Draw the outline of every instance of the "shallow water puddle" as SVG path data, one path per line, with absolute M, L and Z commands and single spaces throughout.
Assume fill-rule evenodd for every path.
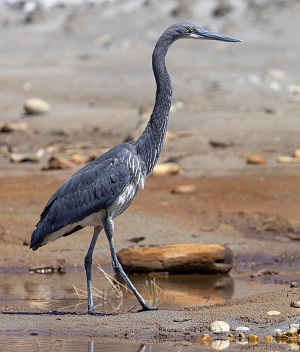
M 253 351 L 280 351 L 295 350 L 294 346 L 278 344 L 274 342 L 269 344 L 263 343 L 247 346 L 243 343 L 230 342 L 226 340 L 213 340 L 210 345 L 203 345 L 199 343 L 171 342 L 143 343 L 124 340 L 115 342 L 107 341 L 92 340 L 87 338 L 68 337 L 64 338 L 60 337 L 53 337 L 38 335 L 11 335 L 0 335 L 0 346 L 1 350 L 9 352 L 33 352 L 31 351 L 53 352 L 57 351 L 62 352 L 96 352 L 100 351 L 119 352 L 167 352 L 171 351 L 180 352 L 185 351 L 189 352 L 204 351 L 225 350 L 244 351 L 245 349 Z
M 131 275 L 130 278 L 149 304 L 165 308 L 195 306 L 211 304 L 225 301 L 231 298 L 242 297 L 279 289 L 286 286 L 286 284 L 263 283 L 249 280 L 249 276 L 205 275 L 167 275 L 158 273 L 154 276 L 144 275 Z M 34 308 L 38 307 L 44 309 L 66 311 L 85 311 L 87 305 L 86 294 L 85 271 L 81 270 L 68 269 L 65 274 L 38 274 L 26 272 L 0 272 L 0 305 L 4 306 Z M 96 309 L 110 312 L 129 309 L 135 306 L 139 307 L 134 295 L 119 284 L 114 290 L 108 280 L 99 269 L 93 270 L 94 296 Z

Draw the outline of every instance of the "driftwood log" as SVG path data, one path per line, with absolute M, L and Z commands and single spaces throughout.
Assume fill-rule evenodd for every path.
M 233 253 L 228 247 L 218 244 L 176 244 L 170 245 L 148 247 L 130 248 L 120 250 L 117 254 L 119 260 L 126 272 L 134 273 L 167 272 L 177 274 L 186 274 L 190 273 L 209 274 L 228 273 L 232 267 Z

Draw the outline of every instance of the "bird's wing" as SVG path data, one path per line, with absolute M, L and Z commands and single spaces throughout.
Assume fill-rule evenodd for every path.
M 128 185 L 132 177 L 132 170 L 127 166 L 126 157 L 122 156 L 122 162 L 119 158 L 107 155 L 97 159 L 80 170 L 63 183 L 61 187 L 57 190 L 49 200 L 41 215 L 40 220 L 32 236 L 31 248 L 36 241 L 40 241 L 43 237 L 56 231 L 68 225 L 81 221 L 86 217 L 110 206 L 120 194 L 126 185 Z

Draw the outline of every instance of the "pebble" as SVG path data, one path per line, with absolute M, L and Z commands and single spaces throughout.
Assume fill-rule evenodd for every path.
M 295 151 L 294 149 L 293 155 L 294 157 L 299 158 L 300 158 L 300 149 L 296 149 Z
M 275 79 L 282 78 L 286 75 L 285 74 L 282 70 L 274 68 L 269 68 L 266 70 L 266 74 L 268 77 L 277 78 Z
M 214 322 L 210 324 L 210 328 L 209 329 L 214 333 L 222 333 L 229 332 L 230 330 L 229 324 L 223 321 L 214 321 Z
M 281 312 L 273 310 L 274 311 L 268 311 L 267 314 L 271 316 L 276 315 L 280 315 L 281 313 Z
M 67 169 L 72 167 L 73 165 L 73 163 L 69 161 L 58 155 L 53 155 L 49 160 L 42 168 L 42 170 L 62 169 Z
M 217 350 L 222 350 L 227 349 L 230 345 L 230 341 L 226 340 L 213 340 L 210 345 L 211 348 Z
M 48 113 L 50 110 L 50 104 L 45 101 L 40 99 L 34 98 L 30 98 L 25 102 L 24 107 L 25 113 L 29 115 L 36 114 L 41 114 Z
M 235 331 L 240 332 L 245 332 L 250 330 L 248 327 L 244 326 L 239 326 L 241 327 L 237 327 L 235 330 Z
M 152 173 L 152 174 L 156 176 L 167 175 L 177 174 L 181 169 L 181 168 L 178 163 L 172 162 L 167 162 L 165 163 L 157 164 L 154 169 Z
M 175 187 L 171 192 L 173 194 L 180 194 L 193 193 L 195 191 L 196 187 L 197 186 L 190 184 L 192 185 L 183 185 Z
M 291 302 L 290 306 L 296 308 L 300 308 L 300 299 L 299 301 Z
M 72 163 L 79 164 L 87 163 L 93 160 L 90 157 L 90 156 L 78 154 L 76 153 L 71 155 L 70 160 Z
M 23 121 L 19 122 L 4 122 L 2 125 L 1 123 L 0 132 L 10 133 L 13 132 L 24 132 L 28 130 L 28 126 L 27 122 Z
M 278 156 L 276 159 L 277 162 L 284 163 L 296 163 L 300 162 L 300 158 L 296 157 L 284 156 Z
M 35 153 L 22 154 L 20 153 L 11 153 L 10 156 L 10 161 L 14 163 L 27 162 L 32 162 L 36 163 L 40 161 L 41 157 L 44 155 L 44 151 L 42 148 Z
M 293 337 L 297 336 L 298 329 L 295 327 L 291 327 L 291 329 L 290 327 L 286 333 L 287 336 L 289 337 Z
M 300 329 L 298 328 L 300 328 L 300 324 L 294 323 L 296 324 L 290 324 L 289 329 L 292 328 Z
M 249 155 L 247 158 L 247 162 L 248 164 L 252 164 L 261 165 L 266 163 L 266 158 L 262 156 L 256 155 Z

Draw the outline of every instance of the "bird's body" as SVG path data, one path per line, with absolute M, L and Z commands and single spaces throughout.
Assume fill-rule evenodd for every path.
M 62 236 L 67 236 L 87 226 L 96 226 L 101 225 L 103 217 L 107 216 L 114 218 L 119 215 L 129 206 L 135 195 L 138 188 L 144 188 L 146 176 L 146 171 L 145 164 L 137 157 L 136 148 L 132 142 L 127 142 L 115 147 L 78 171 L 62 184 L 49 200 L 33 233 L 31 243 L 31 248 L 35 250 L 46 243 L 51 242 Z
M 152 63 L 157 87 L 155 105 L 147 126 L 138 140 L 131 142 L 125 142 L 113 148 L 81 169 L 62 184 L 49 200 L 44 209 L 32 235 L 30 247 L 35 250 L 44 245 L 61 237 L 69 235 L 87 226 L 94 226 L 94 234 L 85 259 L 88 293 L 88 310 L 89 314 L 95 314 L 92 297 L 91 273 L 92 255 L 100 231 L 104 229 L 109 242 L 113 267 L 122 277 L 136 296 L 144 310 L 156 309 L 147 304 L 135 288 L 123 270 L 116 256 L 113 239 L 114 224 L 113 220 L 129 207 L 139 188 L 143 189 L 147 177 L 153 169 L 159 157 L 165 138 L 172 98 L 172 90 L 171 81 L 165 65 L 165 57 L 169 47 L 175 40 L 182 38 L 211 39 L 226 41 L 239 41 L 239 40 L 210 32 L 188 23 L 177 23 L 166 30 L 159 39 L 153 52 Z

